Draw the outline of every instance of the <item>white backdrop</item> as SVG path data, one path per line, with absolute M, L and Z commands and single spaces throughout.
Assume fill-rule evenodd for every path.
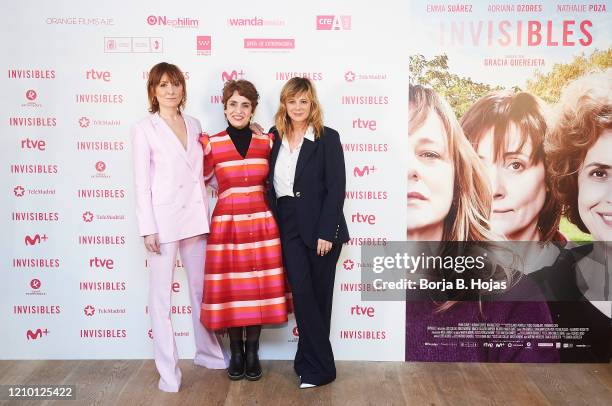
M 3 165 L 0 177 L 2 232 L 0 236 L 3 290 L 0 300 L 0 359 L 152 358 L 149 318 L 146 312 L 147 282 L 144 249 L 136 231 L 129 127 L 146 113 L 146 74 L 152 65 L 164 60 L 178 65 L 186 72 L 188 93 L 187 113 L 200 119 L 204 130 L 212 133 L 226 128 L 220 98 L 224 78 L 245 78 L 256 84 L 262 98 L 255 119 L 268 129 L 276 110 L 280 88 L 292 76 L 308 76 L 315 81 L 324 110 L 326 125 L 339 130 L 345 149 L 348 193 L 344 211 L 353 240 L 344 247 L 337 269 L 331 339 L 337 359 L 404 360 L 404 302 L 363 302 L 360 298 L 360 249 L 363 243 L 403 239 L 405 189 L 400 165 L 401 136 L 407 133 L 408 29 L 407 2 L 398 0 L 374 3 L 367 1 L 313 1 L 297 3 L 282 1 L 214 3 L 191 0 L 178 2 L 76 1 L 25 1 L 5 3 L 2 43 L 2 132 L 0 153 Z M 181 358 L 192 358 L 194 349 L 191 327 L 190 309 L 183 268 L 176 270 L 173 320 Z M 263 330 L 261 356 L 270 359 L 292 359 L 295 349 L 294 318 L 285 326 Z

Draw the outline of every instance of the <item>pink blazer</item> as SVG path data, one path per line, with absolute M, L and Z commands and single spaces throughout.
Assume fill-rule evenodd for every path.
M 160 243 L 171 242 L 209 232 L 208 200 L 203 177 L 203 150 L 197 139 L 202 131 L 199 121 L 193 117 L 183 114 L 187 130 L 187 151 L 183 146 L 171 129 L 158 114 L 152 114 L 133 125 L 131 131 L 134 166 L 136 212 L 140 236 L 158 233 Z

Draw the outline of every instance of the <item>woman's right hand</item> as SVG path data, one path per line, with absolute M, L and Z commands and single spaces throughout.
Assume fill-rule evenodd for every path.
M 161 254 L 160 249 L 160 245 L 159 241 L 158 234 L 152 234 L 144 237 L 144 243 L 145 247 L 149 252 L 154 253 Z

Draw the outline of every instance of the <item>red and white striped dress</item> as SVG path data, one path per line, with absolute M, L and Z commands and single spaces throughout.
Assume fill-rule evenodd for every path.
M 265 184 L 269 170 L 269 156 L 272 145 L 271 135 L 264 134 L 260 136 L 253 134 L 246 156 L 242 157 L 236 149 L 226 130 L 218 134 L 210 136 L 203 134 L 200 138 L 204 151 L 204 176 L 207 181 L 215 175 L 218 182 L 218 201 L 213 212 L 206 250 L 204 293 L 200 319 L 207 328 L 214 329 L 254 325 L 283 323 L 287 321 L 286 279 L 284 274 L 279 233 L 277 224 L 265 201 Z

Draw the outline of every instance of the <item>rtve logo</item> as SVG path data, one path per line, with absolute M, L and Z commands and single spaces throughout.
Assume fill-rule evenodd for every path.
M 376 120 L 363 120 L 359 118 L 358 118 L 352 121 L 352 128 L 361 129 L 367 129 L 371 131 L 375 131 L 377 126 L 377 124 Z
M 106 168 L 106 164 L 102 161 L 98 161 L 97 163 L 96 161 L 95 167 L 98 172 L 104 172 L 104 171 Z
M 364 166 L 360 168 L 360 167 L 356 166 L 353 171 L 353 176 L 356 177 L 361 177 L 369 175 L 376 171 L 378 169 L 374 166 L 372 165 L 370 166 Z
M 299 337 L 299 331 L 297 326 L 296 326 L 292 329 L 292 333 L 295 337 Z
M 34 140 L 27 138 L 23 140 L 21 140 L 21 148 L 24 149 L 36 149 L 40 151 L 45 151 L 46 149 L 46 142 L 43 140 Z
M 113 270 L 114 268 L 114 263 L 113 259 L 106 259 L 95 257 L 89 259 L 89 267 L 92 268 L 105 268 L 109 270 Z
M 35 340 L 44 336 L 42 335 L 47 336 L 49 332 L 46 328 L 43 330 L 39 328 L 35 330 L 37 331 L 27 330 L 26 335 L 27 339 L 30 340 Z
M 235 71 L 237 70 L 233 70 L 229 73 L 225 71 L 222 74 L 222 80 L 224 83 L 233 80 L 243 79 L 245 72 L 241 69 L 240 72 Z
M 85 78 L 88 80 L 102 80 L 106 82 L 110 82 L 111 80 L 111 73 L 108 71 L 98 71 L 92 68 L 92 69 L 86 71 L 85 74 Z
M 365 306 L 355 305 L 350 308 L 350 315 L 365 316 L 372 318 L 375 314 L 375 310 L 373 307 L 369 306 Z
M 30 245 L 34 245 L 38 244 L 42 242 L 46 242 L 48 238 L 45 233 L 41 236 L 42 235 L 36 234 L 32 237 L 28 235 L 26 235 L 24 239 L 24 242 L 26 246 Z
M 372 214 L 362 214 L 358 212 L 357 213 L 352 215 L 350 220 L 354 223 L 366 223 L 372 225 L 374 225 L 376 221 L 376 216 Z
M 351 30 L 351 16 L 345 15 L 317 15 L 316 18 L 316 30 L 332 30 L 336 31 L 343 30 Z

